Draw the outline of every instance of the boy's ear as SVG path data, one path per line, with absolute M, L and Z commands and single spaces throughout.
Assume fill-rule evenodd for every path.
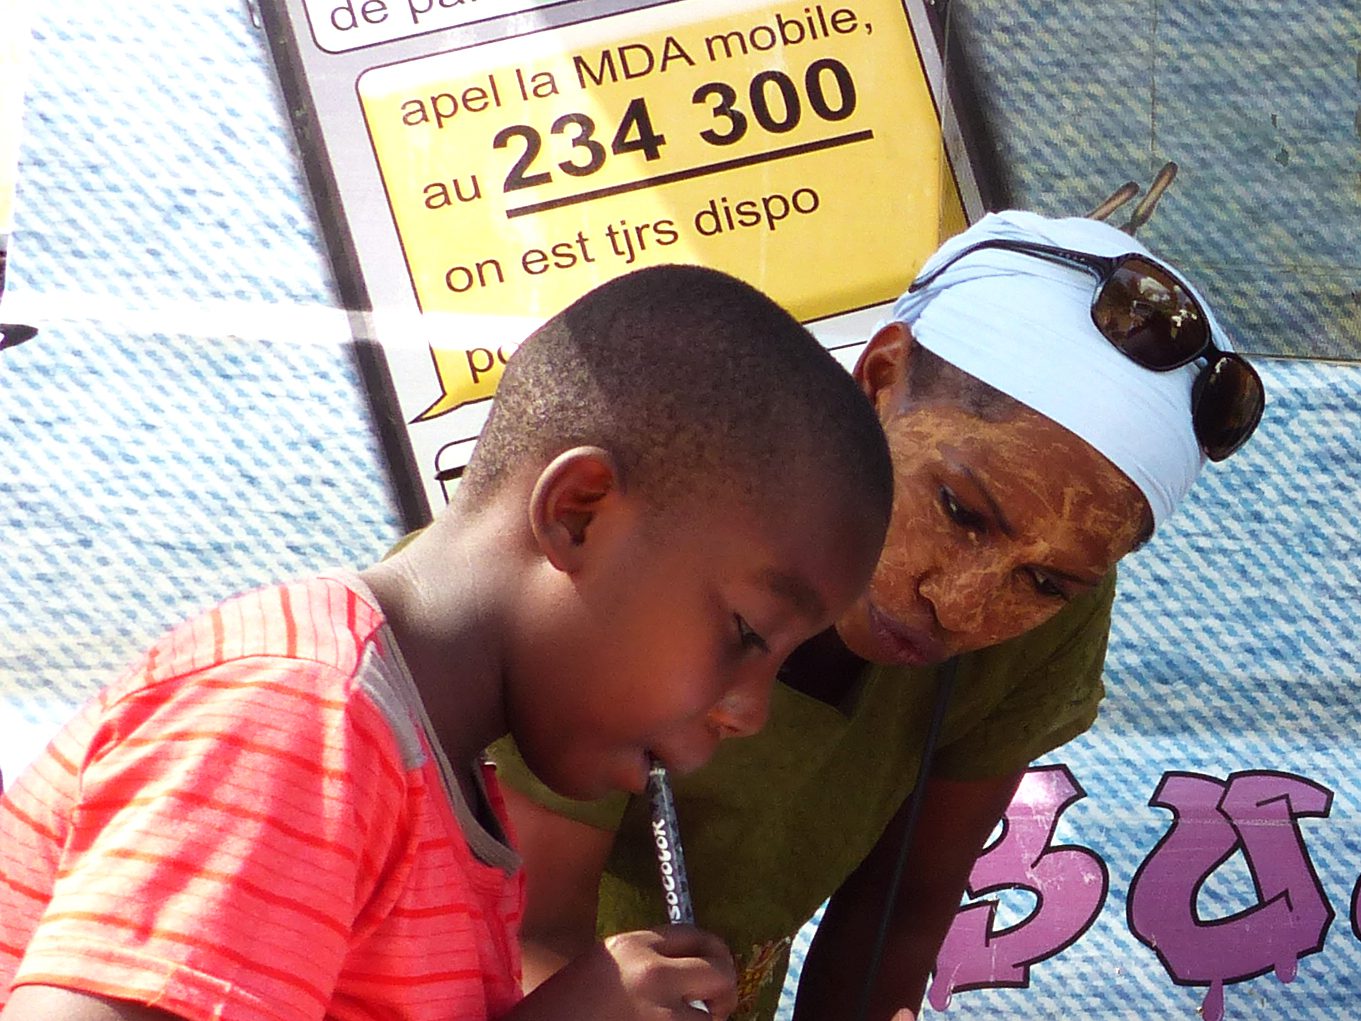
M 896 322 L 885 325 L 877 332 L 862 351 L 853 370 L 854 378 L 877 409 L 881 408 L 881 402 L 902 382 L 916 342 L 907 326 L 903 323 Z
M 528 508 L 531 530 L 541 553 L 559 570 L 570 573 L 579 568 L 585 555 L 588 536 L 599 515 L 618 501 L 621 493 L 621 477 L 615 459 L 602 447 L 584 446 L 571 449 L 557 456 L 540 474 L 532 490 Z

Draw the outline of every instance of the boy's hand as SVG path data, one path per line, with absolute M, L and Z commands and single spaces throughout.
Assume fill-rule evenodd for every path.
M 715 1021 L 724 1021 L 736 1007 L 736 976 L 731 954 L 720 938 L 689 925 L 669 925 L 662 928 L 618 934 L 598 943 L 537 988 L 511 1015 L 517 1021 L 590 1018 L 594 1021 L 703 1021 L 708 1015 L 689 1001 L 703 1001 Z
M 613 963 L 627 991 L 637 999 L 640 1008 L 645 1005 L 659 1018 L 695 1018 L 703 1015 L 691 1002 L 704 1002 L 715 1019 L 724 1020 L 735 1010 L 737 998 L 735 966 L 729 949 L 719 937 L 690 925 L 670 925 L 659 929 L 619 934 L 606 938 L 600 949 Z M 653 1013 L 638 1013 L 638 1018 L 652 1018 Z

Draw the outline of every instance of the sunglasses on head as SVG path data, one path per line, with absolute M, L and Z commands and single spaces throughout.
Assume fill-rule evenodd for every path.
M 1264 387 L 1256 371 L 1237 353 L 1222 350 L 1213 342 L 1209 318 L 1188 285 L 1166 267 L 1138 253 L 1109 257 L 1019 240 L 993 239 L 971 244 L 911 284 L 909 293 L 925 288 L 954 263 L 973 252 L 987 248 L 1006 250 L 1086 270 L 1097 276 L 1097 287 L 1091 306 L 1091 319 L 1102 336 L 1139 366 L 1155 371 L 1171 371 L 1204 357 L 1207 363 L 1194 382 L 1192 393 L 1192 422 L 1198 443 L 1209 460 L 1221 462 L 1244 444 L 1259 424 L 1265 405 Z

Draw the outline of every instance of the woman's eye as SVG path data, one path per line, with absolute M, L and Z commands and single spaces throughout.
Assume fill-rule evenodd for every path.
M 1065 599 L 1069 598 L 1067 592 L 1061 587 L 1048 575 L 1043 571 L 1032 569 L 1030 573 L 1032 581 L 1037 592 L 1044 596 Z
M 745 650 L 754 649 L 763 652 L 769 652 L 769 646 L 763 637 L 749 626 L 742 616 L 734 613 L 733 617 L 737 627 L 738 638 L 740 647 Z
M 946 514 L 954 523 L 967 530 L 974 533 L 986 531 L 986 522 L 982 516 L 961 504 L 957 498 L 948 487 L 942 487 L 940 491 L 942 506 Z

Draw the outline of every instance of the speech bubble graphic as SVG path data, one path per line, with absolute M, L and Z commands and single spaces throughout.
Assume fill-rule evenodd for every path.
M 406 359 L 407 371 L 429 376 L 425 364 L 434 368 L 433 381 L 438 387 L 438 395 L 432 399 L 429 388 L 405 409 L 409 424 L 425 424 L 471 405 L 492 399 L 507 364 L 517 347 L 545 322 L 542 316 L 498 314 L 487 315 L 443 312 L 409 312 L 385 309 L 374 312 L 374 325 L 388 340 L 384 343 L 391 357 Z M 470 430 L 475 435 L 478 426 L 462 420 L 456 428 Z
M 425 422 L 453 411 L 467 404 L 490 399 L 499 383 L 508 359 L 518 344 L 504 344 L 492 346 L 475 346 L 463 349 L 432 348 L 431 352 L 441 389 L 440 398 L 418 415 L 412 422 Z
M 937 112 L 923 72 L 909 56 L 918 48 L 901 3 L 873 0 L 852 7 L 828 2 L 796 9 L 766 0 L 741 0 L 702 16 L 686 5 L 659 5 L 366 69 L 357 81 L 360 104 L 417 302 L 423 312 L 490 314 L 507 309 L 545 316 L 594 286 L 641 266 L 690 261 L 732 273 L 763 289 L 800 319 L 817 319 L 891 300 L 940 239 L 942 215 L 961 205 L 944 167 Z

